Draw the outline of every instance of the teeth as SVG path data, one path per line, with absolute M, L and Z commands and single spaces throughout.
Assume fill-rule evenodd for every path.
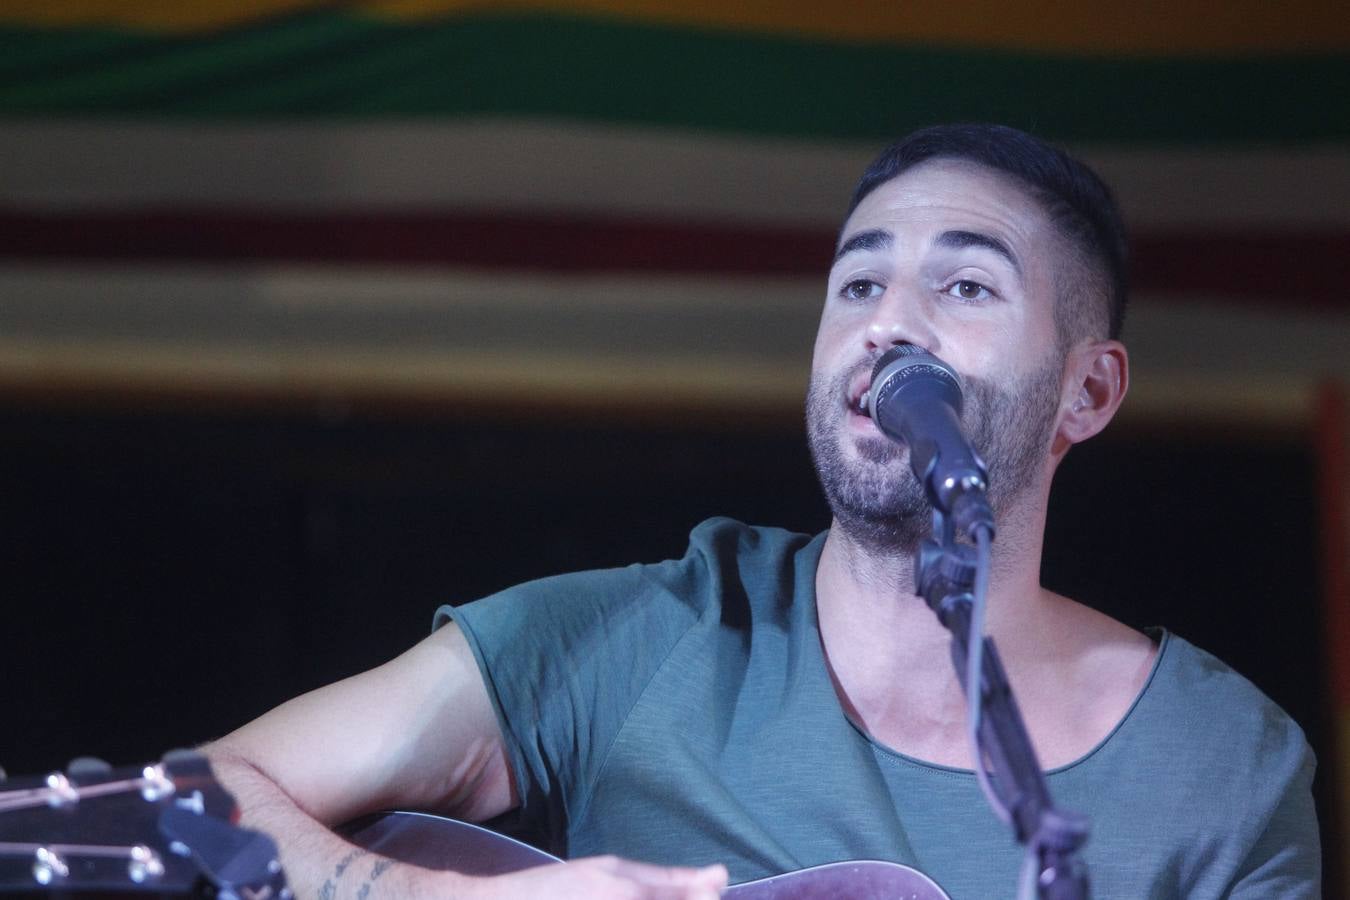
M 858 400 L 858 410 L 860 413 L 867 414 L 869 413 L 868 406 L 870 391 L 864 391 L 860 396 Z

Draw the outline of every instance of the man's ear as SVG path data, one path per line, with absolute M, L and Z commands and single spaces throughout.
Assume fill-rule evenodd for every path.
M 1057 438 L 1063 440 L 1064 450 L 1099 433 L 1112 419 L 1124 398 L 1128 388 L 1129 371 L 1127 350 L 1118 340 L 1104 340 L 1082 344 L 1070 352 L 1067 380 L 1061 406 Z

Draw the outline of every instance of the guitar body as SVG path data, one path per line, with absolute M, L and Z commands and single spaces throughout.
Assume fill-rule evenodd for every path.
M 343 829 L 346 837 L 366 849 L 399 860 L 432 869 L 452 870 L 471 875 L 497 875 L 557 862 L 558 858 L 525 844 L 471 824 L 420 813 L 389 812 L 363 818 Z M 933 880 L 909 867 L 884 861 L 850 861 L 823 865 L 732 886 L 722 895 L 733 900 L 951 900 Z

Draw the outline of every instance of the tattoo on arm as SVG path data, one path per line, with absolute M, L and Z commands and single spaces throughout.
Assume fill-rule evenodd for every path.
M 386 871 L 393 866 L 395 861 L 391 859 L 382 859 L 375 864 L 367 881 L 362 885 L 357 894 L 357 900 L 367 900 L 374 882 Z
M 334 879 L 340 879 L 348 867 L 358 858 L 362 856 L 367 855 L 369 851 L 362 849 L 354 849 L 343 858 L 336 866 L 334 872 Z
M 318 894 L 319 900 L 332 900 L 336 895 L 336 883 L 342 876 L 349 866 L 359 857 L 366 855 L 370 852 L 362 849 L 355 849 L 349 853 L 338 862 L 334 870 L 333 876 L 327 879 L 320 888 Z

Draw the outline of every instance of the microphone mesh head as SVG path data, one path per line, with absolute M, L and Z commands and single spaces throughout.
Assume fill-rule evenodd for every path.
M 873 378 L 885 368 L 898 360 L 913 356 L 928 355 L 926 350 L 916 344 L 908 343 L 902 343 L 892 347 L 881 355 L 877 360 L 873 369 Z
M 963 405 L 961 381 L 955 370 L 917 344 L 906 343 L 894 346 L 881 355 L 874 366 L 870 386 L 866 395 L 869 415 L 879 422 L 878 404 L 904 389 L 912 391 L 916 387 L 922 391 L 937 390 L 942 397 L 959 415 Z

